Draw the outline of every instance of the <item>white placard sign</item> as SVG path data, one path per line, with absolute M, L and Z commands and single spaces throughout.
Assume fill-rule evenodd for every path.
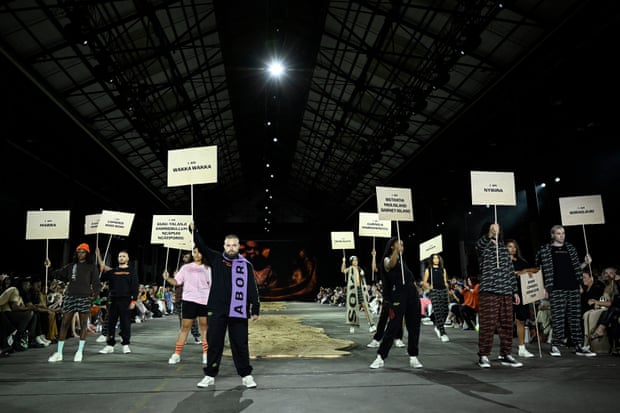
M 378 217 L 378 213 L 359 212 L 359 236 L 369 236 L 385 238 L 391 238 L 391 221 L 380 220 Z
M 85 216 L 84 234 L 87 235 L 96 234 L 97 232 L 101 216 L 100 214 L 92 214 L 94 215 L 89 215 Z
M 562 225 L 567 226 L 576 225 L 599 224 L 604 224 L 605 222 L 604 214 L 603 210 L 602 199 L 600 195 L 594 195 L 590 196 L 568 197 L 559 198 L 560 210 Z
M 184 240 L 182 241 L 169 241 L 165 243 L 164 242 L 164 247 L 169 248 L 175 249 L 192 251 L 194 247 L 193 241 L 192 240 L 186 241 L 188 240 Z
M 198 184 L 213 183 L 217 182 L 217 146 L 207 146 L 205 147 L 192 148 L 168 151 L 168 171 L 167 184 L 169 187 L 194 184 Z
M 135 214 L 113 211 L 103 210 L 101 214 L 97 230 L 97 233 L 124 236 L 129 236 L 130 231 Z
M 191 250 L 192 245 L 192 234 L 189 230 L 189 226 L 192 221 L 192 215 L 153 215 L 151 238 L 151 244 L 164 244 L 174 248 L 184 249 L 183 245 L 189 245 Z M 178 245 L 179 243 L 182 247 L 173 247 L 173 245 Z
M 514 172 L 495 172 L 471 171 L 471 183 L 472 205 L 501 205 L 516 206 L 516 198 Z
M 413 211 L 411 189 L 407 188 L 380 187 L 376 187 L 377 206 L 378 216 L 379 220 L 400 221 L 413 221 Z
M 543 281 L 542 272 L 539 270 L 538 272 L 530 274 L 523 274 L 519 276 L 522 289 L 522 296 L 523 300 L 522 304 L 528 304 L 540 300 L 544 299 L 544 285 Z
M 45 239 L 69 239 L 70 211 L 27 211 L 26 234 L 26 240 Z
M 354 233 L 352 232 L 331 232 L 331 239 L 332 249 L 355 249 Z
M 442 235 L 437 236 L 432 238 L 420 244 L 419 249 L 420 247 L 420 262 L 427 258 L 434 254 L 440 254 L 443 250 L 442 239 Z

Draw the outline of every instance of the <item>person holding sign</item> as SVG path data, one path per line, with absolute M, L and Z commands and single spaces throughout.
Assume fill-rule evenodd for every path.
M 239 236 L 232 234 L 226 235 L 224 239 L 224 249 L 223 253 L 208 248 L 192 224 L 190 228 L 194 233 L 194 241 L 198 249 L 212 266 L 212 281 L 208 304 L 208 323 L 207 340 L 209 344 L 209 350 L 207 356 L 207 364 L 203 369 L 205 376 L 196 386 L 203 388 L 213 386 L 220 367 L 224 349 L 225 336 L 227 329 L 234 364 L 238 373 L 242 378 L 242 385 L 248 388 L 256 388 L 256 383 L 251 374 L 253 369 L 249 360 L 248 329 L 248 317 L 254 321 L 258 320 L 260 307 L 259 296 L 252 264 L 239 254 Z
M 480 276 L 479 299 L 479 358 L 478 365 L 482 368 L 491 368 L 489 357 L 493 344 L 496 329 L 500 339 L 500 358 L 502 366 L 521 367 L 522 363 L 518 361 L 511 355 L 513 331 L 513 296 L 515 304 L 521 304 L 513 265 L 507 248 L 504 244 L 499 224 L 495 223 L 488 223 L 483 226 L 480 237 L 476 242 L 475 247 L 478 258 Z
M 523 300 L 523 295 L 520 278 L 522 276 L 529 276 L 526 274 L 535 273 L 539 270 L 530 267 L 528 263 L 523 257 L 517 241 L 512 238 L 506 241 L 506 246 L 510 255 L 517 281 L 518 292 L 521 302 L 513 305 L 514 315 L 516 326 L 517 336 L 519 343 L 519 348 L 518 353 L 519 357 L 530 358 L 535 356 L 525 348 L 525 324 L 530 318 L 530 304 L 522 304 Z
M 377 330 L 372 320 L 369 309 L 367 295 L 368 297 L 368 290 L 365 279 L 365 272 L 363 268 L 359 266 L 359 259 L 354 255 L 350 257 L 351 266 L 346 267 L 346 257 L 342 257 L 341 272 L 346 275 L 347 283 L 347 321 L 351 324 L 350 333 L 354 333 L 355 325 L 359 326 L 359 308 L 361 307 L 365 313 L 369 327 L 369 332 L 373 333 Z M 353 312 L 353 316 L 350 315 Z
M 409 355 L 409 365 L 414 368 L 423 368 L 422 363 L 418 360 L 421 319 L 421 305 L 416 280 L 415 275 L 407 266 L 402 256 L 404 249 L 403 241 L 396 237 L 392 237 L 386 245 L 381 266 L 384 283 L 384 294 L 388 295 L 389 304 L 389 319 L 387 327 L 377 353 L 376 359 L 370 364 L 369 368 L 376 369 L 383 367 L 398 331 L 404 319 L 408 334 L 407 351 Z
M 448 342 L 449 338 L 446 333 L 444 324 L 447 319 L 449 302 L 448 293 L 449 284 L 448 283 L 447 272 L 444 266 L 443 258 L 438 254 L 432 254 L 427 267 L 424 272 L 424 277 L 422 285 L 424 289 L 429 291 L 429 296 L 433 310 L 433 320 L 435 333 L 442 342 Z
M 581 312 L 581 303 L 579 287 L 582 282 L 582 269 L 592 262 L 591 257 L 586 253 L 585 261 L 581 264 L 576 248 L 565 240 L 566 236 L 564 226 L 555 224 L 550 230 L 551 242 L 545 244 L 540 247 L 536 256 L 536 265 L 542 269 L 543 278 L 545 289 L 545 295 L 550 301 L 552 339 L 550 355 L 554 357 L 562 357 L 559 347 L 568 342 L 565 336 L 565 323 L 568 322 L 570 337 L 575 346 L 576 355 L 590 357 L 597 356 L 594 352 L 583 346 L 583 330 Z
M 100 286 L 99 275 L 96 265 L 89 260 L 90 248 L 88 244 L 82 243 L 77 246 L 73 262 L 55 271 L 50 271 L 51 276 L 55 279 L 59 279 L 69 282 L 62 304 L 62 319 L 57 346 L 57 351 L 48 358 L 49 362 L 63 361 L 63 349 L 68 330 L 71 325 L 74 314 L 79 314 L 80 326 L 80 338 L 77 351 L 74 356 L 74 362 L 81 362 L 83 358 L 83 352 L 88 331 L 88 323 L 93 299 L 99 295 Z M 50 259 L 45 259 L 45 267 L 51 268 Z
M 185 264 L 175 274 L 174 278 L 170 277 L 167 269 L 163 274 L 164 279 L 171 285 L 176 286 L 184 286 L 181 305 L 182 309 L 182 323 L 176 340 L 175 351 L 169 359 L 168 364 L 178 364 L 181 360 L 181 353 L 191 329 L 195 319 L 198 318 L 198 322 L 200 327 L 201 341 L 203 353 L 202 358 L 203 364 L 207 364 L 208 343 L 206 335 L 208 326 L 207 319 L 207 304 L 209 297 L 212 280 L 211 266 L 203 260 L 203 256 L 197 248 L 193 249 L 193 262 Z

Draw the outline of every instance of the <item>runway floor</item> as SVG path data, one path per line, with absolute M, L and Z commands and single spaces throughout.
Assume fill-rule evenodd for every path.
M 90 411 L 124 413 L 165 412 L 333 412 L 487 412 L 510 411 L 533 412 L 611 412 L 618 408 L 617 396 L 620 383 L 619 358 L 605 353 L 593 358 L 579 357 L 565 348 L 561 359 L 548 355 L 549 345 L 543 345 L 541 358 L 536 344 L 530 344 L 529 349 L 536 357 L 522 360 L 523 368 L 503 367 L 497 360 L 497 336 L 490 370 L 477 366 L 477 332 L 446 328 L 451 342 L 441 343 L 430 326 L 422 325 L 419 360 L 425 365 L 422 369 L 410 369 L 406 349 L 393 347 L 383 369 L 368 369 L 376 354 L 376 349 L 366 348 L 372 336 L 364 326 L 351 335 L 345 323 L 344 308 L 305 302 L 291 302 L 277 314 L 301 316 L 305 325 L 323 328 L 329 337 L 355 341 L 348 356 L 336 358 L 313 359 L 301 358 L 264 358 L 252 360 L 257 389 L 243 388 L 230 358 L 224 358 L 214 389 L 197 389 L 196 384 L 203 376 L 200 361 L 200 345 L 186 344 L 181 364 L 169 365 L 168 359 L 173 350 L 179 324 L 176 315 L 132 325 L 132 354 L 123 354 L 118 343 L 114 354 L 98 354 L 104 343 L 95 343 L 96 336 L 89 336 L 82 363 L 73 363 L 73 353 L 77 346 L 77 339 L 66 340 L 63 362 L 50 363 L 46 360 L 56 346 L 16 353 L 0 360 L 0 404 L 2 412 L 14 413 Z

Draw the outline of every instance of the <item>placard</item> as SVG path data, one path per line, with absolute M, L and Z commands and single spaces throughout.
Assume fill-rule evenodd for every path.
M 387 220 L 380 220 L 377 213 L 359 212 L 359 236 L 369 236 L 385 238 L 391 238 L 391 221 Z
M 135 214 L 113 211 L 103 210 L 100 219 L 97 230 L 97 233 L 124 236 L 129 236 L 130 231 Z
M 354 233 L 352 232 L 331 232 L 331 241 L 332 249 L 355 249 Z
M 379 220 L 400 221 L 413 221 L 413 211 L 411 189 L 407 188 L 376 187 L 377 206 L 378 216 Z
M 441 234 L 428 240 L 420 244 L 420 262 L 434 254 L 438 254 L 443 251 L 442 238 Z
M 519 276 L 520 279 L 522 295 L 523 304 L 528 304 L 540 300 L 544 299 L 544 284 L 541 269 L 535 273 L 525 273 Z
M 211 183 L 217 182 L 217 147 L 215 146 L 209 146 L 168 151 L 168 169 L 167 184 L 169 187 L 185 185 Z
M 605 222 L 604 214 L 603 210 L 602 199 L 600 195 L 592 195 L 590 196 L 567 197 L 559 198 L 560 210 L 562 225 L 566 226 L 577 225 L 604 224 Z
M 69 239 L 70 211 L 40 211 L 27 211 L 26 234 L 26 240 L 45 239 Z
M 180 249 L 185 249 L 183 246 L 189 245 L 191 250 L 193 238 L 192 234 L 189 230 L 189 226 L 192 221 L 192 215 L 153 215 L 151 235 L 151 244 L 163 244 L 171 246 L 176 245 L 181 245 L 181 247 L 173 247 Z
M 101 214 L 92 214 L 94 215 L 89 215 L 85 216 L 84 233 L 86 235 L 96 234 L 97 232 L 99 223 L 101 218 Z
M 510 172 L 495 172 L 471 171 L 471 183 L 472 205 L 499 205 L 516 206 L 516 197 L 514 173 Z

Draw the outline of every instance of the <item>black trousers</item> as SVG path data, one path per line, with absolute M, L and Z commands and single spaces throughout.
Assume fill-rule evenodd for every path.
M 131 313 L 129 306 L 131 301 L 129 297 L 125 298 L 118 298 L 108 298 L 107 331 L 107 344 L 112 346 L 116 343 L 115 336 L 115 328 L 116 324 L 120 319 L 120 329 L 119 334 L 121 338 L 121 344 L 126 345 L 130 344 L 131 332 Z
M 248 319 L 244 318 L 229 317 L 229 314 L 210 314 L 207 318 L 208 325 L 207 336 L 207 340 L 209 347 L 207 355 L 207 365 L 203 369 L 205 375 L 214 377 L 218 374 L 224 350 L 225 335 L 227 330 L 234 364 L 238 375 L 242 377 L 249 375 L 253 369 L 250 364 L 248 338 Z

